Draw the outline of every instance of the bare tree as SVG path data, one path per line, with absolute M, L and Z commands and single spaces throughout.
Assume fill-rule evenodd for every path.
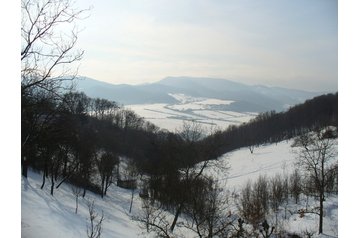
M 301 177 L 298 170 L 296 168 L 294 172 L 294 173 L 290 175 L 290 190 L 291 194 L 294 198 L 295 199 L 295 203 L 298 204 L 301 192 L 302 192 Z
M 71 0 L 21 0 L 21 7 L 22 11 L 21 30 L 21 84 L 23 93 L 34 86 L 44 89 L 52 91 L 59 87 L 62 81 L 66 79 L 72 79 L 76 75 L 76 71 L 70 71 L 68 65 L 82 58 L 84 51 L 80 50 L 75 51 L 79 31 L 74 21 L 82 18 L 87 9 L 83 10 L 78 10 L 74 8 L 74 2 Z
M 115 120 L 115 114 L 119 107 L 116 102 L 101 98 L 94 98 L 96 99 L 92 99 L 90 104 L 92 113 L 95 117 L 102 120 L 106 119 Z
M 204 130 L 201 125 L 201 124 L 193 120 L 189 121 L 183 121 L 182 127 L 178 130 L 177 131 L 177 132 L 185 141 L 190 142 L 194 142 L 198 141 L 203 138 L 204 134 Z
M 130 204 L 129 213 L 133 212 L 132 211 L 132 208 L 134 196 L 134 193 L 137 186 L 137 182 L 138 172 L 133 161 L 131 159 L 127 166 L 128 177 L 132 182 L 131 186 L 132 185 L 130 189 L 131 189 L 131 200 Z
M 94 207 L 94 201 L 90 202 L 88 200 L 87 204 L 89 213 L 89 223 L 87 226 L 87 234 L 88 238 L 99 238 L 101 237 L 102 229 L 102 223 L 104 219 L 104 215 L 102 210 L 102 216 L 98 219 L 97 220 L 98 215 L 95 210 Z
M 79 10 L 75 9 L 74 4 L 72 0 L 21 0 L 21 100 L 22 137 L 21 146 L 22 150 L 23 174 L 27 176 L 27 163 L 33 160 L 34 154 L 34 144 L 41 132 L 47 129 L 43 127 L 55 117 L 58 107 L 54 107 L 50 110 L 43 111 L 43 102 L 59 98 L 59 89 L 64 86 L 62 82 L 65 80 L 71 80 L 76 76 L 76 70 L 71 71 L 69 66 L 83 57 L 83 50 L 75 50 L 79 31 L 75 24 L 76 20 L 81 19 L 89 9 Z
M 284 187 L 284 181 L 281 177 L 280 174 L 276 174 L 275 176 L 270 179 L 270 189 L 269 187 L 270 193 L 270 203 L 271 207 L 275 213 L 275 223 L 277 227 L 277 217 L 279 209 L 280 205 L 281 206 L 284 201 L 284 192 L 285 194 Z
M 79 187 L 75 185 L 72 185 L 71 188 L 72 192 L 75 197 L 76 203 L 75 213 L 77 214 L 78 208 L 78 199 L 82 191 L 83 190 Z
M 231 202 L 229 194 L 223 189 L 223 185 L 218 182 L 218 181 L 211 178 L 206 179 L 197 180 L 195 185 L 191 187 L 189 192 L 193 193 L 192 200 L 188 202 L 185 211 L 185 221 L 182 223 L 185 227 L 196 232 L 199 237 L 205 237 L 209 238 L 216 237 L 227 237 L 232 231 L 232 227 L 237 217 L 231 214 L 230 209 Z
M 98 156 L 98 157 L 96 161 L 97 166 L 101 179 L 101 193 L 102 199 L 106 194 L 107 188 L 110 186 L 113 173 L 113 171 L 118 160 L 114 154 L 109 152 L 105 152 Z
M 188 121 L 184 121 L 181 129 L 177 131 L 180 136 L 184 142 L 182 145 L 183 149 L 182 158 L 182 163 L 179 170 L 183 176 L 182 183 L 185 187 L 189 185 L 189 183 L 193 182 L 198 179 L 202 175 L 204 170 L 208 167 L 210 161 L 204 161 L 200 166 L 200 168 L 196 169 L 194 167 L 195 163 L 201 161 L 198 157 L 200 156 L 198 152 L 198 148 L 196 144 L 203 136 L 203 129 L 200 124 L 194 121 L 186 122 Z M 183 189 L 179 189 L 182 191 L 178 191 L 178 201 L 176 205 L 174 218 L 170 228 L 171 231 L 173 231 L 177 222 L 179 216 L 184 208 L 185 203 L 188 199 L 187 193 Z
M 178 189 L 177 198 L 179 198 L 175 207 L 175 215 L 171 227 L 171 231 L 173 231 L 177 222 L 179 216 L 185 208 L 187 201 L 192 200 L 195 194 L 188 194 L 186 191 L 188 187 L 194 184 L 204 176 L 205 176 L 205 171 L 215 168 L 216 172 L 222 172 L 228 168 L 225 165 L 224 161 L 216 160 L 215 155 L 217 156 L 216 145 L 212 143 L 206 143 L 203 140 L 205 134 L 206 134 L 200 123 L 193 121 L 184 121 L 181 129 L 177 132 L 183 140 L 181 156 L 181 161 L 182 163 L 179 167 L 178 171 L 181 175 L 182 189 Z
M 303 171 L 307 178 L 309 178 L 310 184 L 310 190 L 314 192 L 319 199 L 319 233 L 321 234 L 323 230 L 323 204 L 325 200 L 325 194 L 330 184 L 329 182 L 330 180 L 329 178 L 332 173 L 332 169 L 336 168 L 334 159 L 337 155 L 337 150 L 335 144 L 335 140 L 330 137 L 326 137 L 327 132 L 323 130 L 302 135 L 296 138 L 293 145 L 294 146 L 298 147 L 297 156 L 297 164 Z
M 267 178 L 260 176 L 258 180 L 252 185 L 250 180 L 248 182 L 241 192 L 241 196 L 237 202 L 238 207 L 241 215 L 247 222 L 253 225 L 254 229 L 258 228 L 260 222 L 264 220 L 268 212 L 269 198 L 269 188 Z
M 156 234 L 156 237 L 170 238 L 171 236 L 170 224 L 168 221 L 167 213 L 162 206 L 161 203 L 144 198 L 142 201 L 142 207 L 141 214 L 136 215 L 132 216 L 132 220 L 139 222 L 140 228 L 144 229 L 148 233 L 152 232 Z

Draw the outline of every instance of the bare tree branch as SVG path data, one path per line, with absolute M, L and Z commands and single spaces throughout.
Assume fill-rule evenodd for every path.
M 22 0 L 22 24 L 21 31 L 22 39 L 21 62 L 21 82 L 22 90 L 25 91 L 32 87 L 40 87 L 49 91 L 56 91 L 65 79 L 72 80 L 78 71 L 71 72 L 68 66 L 73 63 L 82 59 L 84 52 L 83 50 L 75 51 L 79 31 L 76 26 L 75 21 L 86 17 L 85 13 L 90 9 L 78 10 L 74 8 L 74 2 L 71 0 Z M 66 35 L 66 29 L 71 29 L 70 33 Z

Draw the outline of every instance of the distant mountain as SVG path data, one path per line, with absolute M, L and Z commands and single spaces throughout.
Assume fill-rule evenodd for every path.
M 148 85 L 135 85 L 119 84 L 117 85 L 95 80 L 90 78 L 84 77 L 79 77 L 77 83 L 77 90 L 85 92 L 88 96 L 93 97 L 105 98 L 125 105 L 132 104 L 157 103 L 175 103 L 176 101 L 173 97 L 169 96 L 167 92 L 170 90 L 168 86 L 162 85 L 146 84 Z
M 301 103 L 322 93 L 309 92 L 301 90 L 289 89 L 277 87 L 270 87 L 258 85 L 253 86 L 224 79 L 184 77 L 168 77 L 154 83 L 139 85 L 133 85 L 121 84 L 117 85 L 104 82 L 85 77 L 80 77 L 77 83 L 77 89 L 84 92 L 91 97 L 99 97 L 109 99 L 125 105 L 132 104 L 160 103 L 173 104 L 178 103 L 175 98 L 169 95 L 179 93 L 194 97 L 214 98 L 225 100 L 230 100 L 235 101 L 228 105 L 220 105 L 219 109 L 224 110 L 243 111 L 260 112 L 272 110 L 281 111 L 286 109 L 291 106 Z

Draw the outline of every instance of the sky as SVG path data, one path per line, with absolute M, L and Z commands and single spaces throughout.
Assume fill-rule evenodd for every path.
M 184 76 L 224 78 L 250 84 L 262 84 L 270 86 L 278 86 L 302 89 L 313 91 L 338 91 L 338 4 L 336 0 L 297 0 L 293 1 L 279 0 L 262 1 L 256 0 L 130 0 L 78 0 L 76 5 L 80 8 L 92 7 L 89 18 L 77 22 L 83 31 L 79 34 L 78 47 L 86 51 L 80 65 L 79 74 L 112 83 L 140 84 L 158 81 L 168 76 Z
M 90 17 L 78 23 L 83 30 L 79 36 L 78 46 L 86 52 L 80 66 L 79 74 L 115 84 L 123 83 L 136 84 L 154 82 L 168 76 L 187 76 L 224 78 L 250 84 L 259 84 L 297 88 L 313 91 L 317 90 L 338 91 L 338 11 L 337 0 L 296 1 L 274 0 L 269 1 L 237 0 L 220 1 L 214 0 L 155 0 L 109 0 L 105 1 L 95 0 L 82 0 L 77 2 L 79 7 L 92 7 Z

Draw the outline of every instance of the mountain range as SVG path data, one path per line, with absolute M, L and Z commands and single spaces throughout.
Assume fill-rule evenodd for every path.
M 187 77 L 167 77 L 157 82 L 139 85 L 117 84 L 112 84 L 85 77 L 79 77 L 77 81 L 77 90 L 82 91 L 91 97 L 99 97 L 114 101 L 124 105 L 161 103 L 170 104 L 175 104 L 180 103 L 170 94 L 182 94 L 193 97 L 210 98 L 234 101 L 230 104 L 226 105 L 220 105 L 220 110 L 242 111 L 261 112 L 273 110 L 282 111 L 292 106 L 323 93 L 321 92 L 311 92 L 300 90 L 277 87 L 271 87 L 259 85 L 249 85 L 224 79 Z

